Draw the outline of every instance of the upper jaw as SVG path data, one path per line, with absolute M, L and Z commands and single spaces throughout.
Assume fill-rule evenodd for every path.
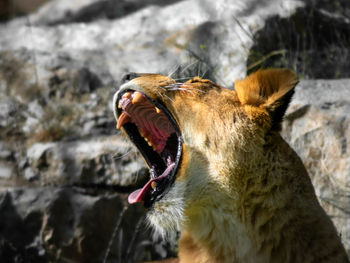
M 129 203 L 144 201 L 144 205 L 147 207 L 151 206 L 155 201 L 159 200 L 164 196 L 175 181 L 177 171 L 181 162 L 182 152 L 182 139 L 181 132 L 173 116 L 163 103 L 150 97 L 140 85 L 132 81 L 129 81 L 121 86 L 118 92 L 116 92 L 113 98 L 113 109 L 114 115 L 118 123 L 117 127 L 122 128 L 131 140 L 140 151 L 151 171 L 151 180 L 142 188 L 132 193 L 129 197 Z M 136 105 L 132 105 L 133 98 L 127 98 L 130 96 L 140 95 L 141 92 L 144 101 L 140 106 Z M 121 121 L 123 114 L 130 114 L 128 121 Z M 152 137 L 148 141 L 144 135 L 144 129 Z M 154 108 L 159 110 L 159 116 L 154 112 L 148 113 Z M 156 135 L 158 127 L 162 135 Z M 161 129 L 166 126 L 173 127 L 169 129 Z M 164 123 L 166 117 L 168 124 Z M 145 121 L 149 125 L 143 125 Z M 141 113 L 134 114 L 132 111 Z M 163 121 L 158 121 L 160 117 Z M 153 191 L 150 189 L 152 184 Z M 141 106 L 141 110 L 137 108 Z
M 120 112 L 118 109 L 118 104 L 117 104 L 123 93 L 124 93 L 128 90 L 132 90 L 137 91 L 144 93 L 146 92 L 135 83 L 131 81 L 130 81 L 120 86 L 120 87 L 118 91 L 114 94 L 113 99 L 113 111 L 115 119 L 118 120 L 118 119 Z

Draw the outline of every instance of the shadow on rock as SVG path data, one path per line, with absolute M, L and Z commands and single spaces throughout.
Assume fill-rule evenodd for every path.
M 298 11 L 290 17 L 286 18 L 275 16 L 268 19 L 264 28 L 259 31 L 254 37 L 255 43 L 250 50 L 249 56 L 247 61 L 248 73 L 256 71 L 258 68 L 279 67 L 293 68 L 301 77 L 328 79 L 349 77 L 350 67 L 350 23 L 349 19 L 337 13 L 332 13 L 321 9 L 318 10 L 311 6 L 298 9 Z
M 13 198 L 9 193 L 5 193 L 0 199 L 0 212 L 1 216 L 0 221 L 0 262 L 5 263 L 37 263 L 46 262 L 46 258 L 45 251 L 40 243 L 37 239 L 39 235 L 42 221 L 42 211 L 30 211 L 24 218 L 19 214 L 13 202 Z
M 183 0 L 152 0 L 138 1 L 116 0 L 104 0 L 102 1 L 97 1 L 89 5 L 84 7 L 78 11 L 74 13 L 67 13 L 66 16 L 58 20 L 49 22 L 48 25 L 54 26 L 59 24 L 76 23 L 83 23 L 81 22 L 89 23 L 99 19 L 108 19 L 110 20 L 119 18 L 130 14 L 137 11 L 150 5 L 164 6 L 172 4 Z

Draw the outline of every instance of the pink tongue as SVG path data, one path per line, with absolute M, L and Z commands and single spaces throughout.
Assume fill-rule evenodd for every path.
M 150 187 L 151 189 L 151 183 L 154 181 L 158 181 L 166 177 L 171 171 L 174 168 L 175 164 L 176 163 L 171 163 L 163 173 L 162 175 L 156 178 L 154 178 L 148 181 L 145 186 L 141 189 L 138 189 L 131 193 L 128 197 L 128 201 L 130 204 L 143 201 L 146 194 L 149 190 Z

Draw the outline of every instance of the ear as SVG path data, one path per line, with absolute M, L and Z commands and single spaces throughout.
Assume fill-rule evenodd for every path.
M 244 105 L 249 105 L 265 108 L 271 117 L 272 123 L 271 127 L 275 130 L 280 130 L 282 120 L 294 92 L 294 88 L 298 82 L 298 77 L 294 72 L 288 69 L 268 69 L 266 70 L 260 70 L 250 75 L 245 80 L 239 80 L 235 82 L 235 88 L 240 102 Z

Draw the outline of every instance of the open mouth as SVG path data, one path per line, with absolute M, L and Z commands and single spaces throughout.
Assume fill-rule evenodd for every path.
M 156 201 L 161 199 L 170 188 L 175 181 L 175 177 L 182 153 L 182 139 L 179 127 L 174 118 L 166 107 L 161 102 L 155 101 L 148 97 L 142 92 L 131 90 L 124 90 L 117 93 L 114 105 L 117 119 L 117 128 L 123 128 L 130 139 L 138 148 L 149 167 L 151 178 L 143 187 L 131 193 L 128 198 L 129 203 L 143 202 L 146 207 L 150 206 Z

